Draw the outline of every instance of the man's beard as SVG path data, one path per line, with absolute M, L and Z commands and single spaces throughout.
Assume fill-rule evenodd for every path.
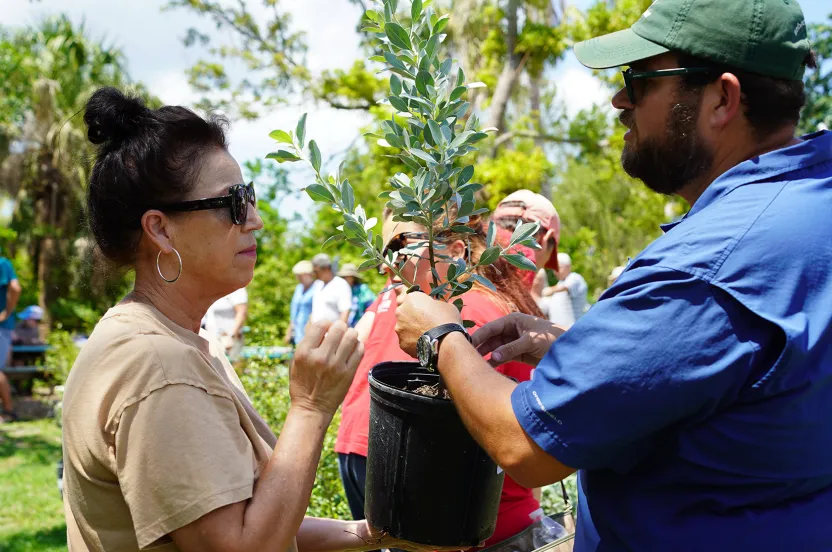
M 704 174 L 713 165 L 714 152 L 701 139 L 696 127 L 699 111 L 700 99 L 699 95 L 691 94 L 672 107 L 670 112 L 664 137 L 643 139 L 635 146 L 625 142 L 621 158 L 623 169 L 632 177 L 642 180 L 647 187 L 660 194 L 669 195 L 677 193 L 685 186 Z M 623 111 L 619 118 L 624 125 L 634 130 L 635 136 L 638 140 L 637 129 L 634 129 L 633 111 Z

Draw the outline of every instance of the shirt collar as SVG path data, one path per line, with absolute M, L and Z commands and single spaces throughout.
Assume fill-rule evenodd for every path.
M 665 233 L 690 217 L 742 185 L 771 179 L 799 169 L 807 168 L 822 163 L 832 161 L 832 131 L 820 131 L 802 137 L 800 143 L 752 158 L 730 169 L 717 178 L 698 199 L 690 210 L 681 219 L 660 226 Z

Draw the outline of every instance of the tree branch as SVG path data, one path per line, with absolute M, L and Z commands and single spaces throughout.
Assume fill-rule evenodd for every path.
M 583 142 L 580 140 L 551 135 L 537 133 L 525 131 L 511 131 L 498 136 L 495 140 L 493 147 L 496 149 L 504 143 L 509 140 L 516 137 L 529 138 L 536 140 L 559 143 L 579 144 Z

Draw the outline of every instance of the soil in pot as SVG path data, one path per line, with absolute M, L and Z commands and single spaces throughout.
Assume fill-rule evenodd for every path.
M 396 537 L 418 543 L 439 546 L 475 546 L 487 539 L 494 532 L 504 474 L 468 433 L 450 400 L 416 393 L 426 387 L 438 390 L 438 375 L 425 370 L 416 362 L 390 362 L 376 365 L 370 373 L 370 423 L 365 512 L 370 523 Z

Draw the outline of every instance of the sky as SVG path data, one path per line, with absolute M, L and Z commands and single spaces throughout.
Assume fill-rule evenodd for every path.
M 221 39 L 207 22 L 184 10 L 162 11 L 164 0 L 0 0 L 0 24 L 14 26 L 31 24 L 48 15 L 66 13 L 75 22 L 84 21 L 90 34 L 122 49 L 126 55 L 129 74 L 133 80 L 142 82 L 166 104 L 190 105 L 200 98 L 188 86 L 185 71 L 202 57 L 200 51 L 183 46 L 181 38 L 189 27 L 196 26 Z M 230 152 L 240 162 L 263 157 L 275 148 L 267 133 L 277 128 L 292 129 L 301 113 L 308 112 L 307 136 L 316 138 L 325 159 L 336 153 L 345 151 L 369 121 L 362 112 L 337 110 L 310 102 L 297 101 L 290 106 L 278 109 L 255 121 L 232 121 L 230 136 Z M 280 7 L 292 14 L 293 29 L 305 32 L 308 46 L 307 64 L 315 75 L 325 69 L 346 68 L 362 55 L 354 28 L 361 10 L 347 0 L 281 0 Z M 593 105 L 607 105 L 610 92 L 568 53 L 551 76 L 559 82 L 559 96 L 570 114 Z M 800 0 L 808 22 L 822 21 L 832 10 L 827 0 Z M 308 199 L 288 199 L 281 207 L 289 211 L 308 212 Z M 293 168 L 291 180 L 299 188 L 310 178 L 311 172 Z M 265 10 L 259 0 L 248 0 L 248 4 L 254 14 Z M 591 4 L 593 0 L 571 0 L 572 4 L 582 9 Z

